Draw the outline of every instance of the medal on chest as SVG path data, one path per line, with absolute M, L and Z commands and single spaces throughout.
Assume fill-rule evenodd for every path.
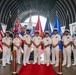
M 66 38 L 69 39 L 69 37 Z
M 59 38 L 57 36 L 54 38 Z
M 50 41 L 48 39 L 45 41 Z

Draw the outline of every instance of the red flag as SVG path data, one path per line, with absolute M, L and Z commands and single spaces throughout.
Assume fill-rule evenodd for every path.
M 36 25 L 35 30 L 38 30 L 39 32 L 39 34 L 43 39 L 44 35 L 41 24 L 40 17 L 38 15 L 38 20 Z M 41 47 L 41 55 L 44 51 L 43 50 L 43 44 Z
M 35 30 L 39 30 L 39 34 L 43 39 L 44 35 L 41 24 L 40 17 L 38 15 L 38 20 L 36 25 Z
M 22 39 L 23 34 L 24 36 L 24 31 L 21 27 L 19 18 L 17 21 L 16 19 L 16 22 L 14 30 L 15 34 L 17 31 L 19 33 L 19 37 L 20 37 L 22 41 L 21 54 L 23 53 L 24 41 Z
M 24 30 L 21 28 L 20 21 L 18 20 L 16 20 L 16 24 L 14 30 L 14 32 L 22 32 L 20 33 L 24 34 Z
M 2 45 L 2 39 L 4 36 L 3 30 L 0 22 L 0 51 L 2 51 L 3 50 Z

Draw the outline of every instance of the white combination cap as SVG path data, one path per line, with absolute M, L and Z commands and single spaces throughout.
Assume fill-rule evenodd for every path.
M 55 28 L 52 30 L 56 31 L 59 29 Z
M 49 34 L 49 31 L 45 31 L 45 34 Z
M 65 29 L 65 32 L 70 32 L 70 30 L 69 29 Z
M 35 30 L 35 33 L 39 33 L 39 30 Z

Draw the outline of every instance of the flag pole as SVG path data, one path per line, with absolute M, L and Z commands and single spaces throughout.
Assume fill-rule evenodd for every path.
M 9 16 L 12 20 L 12 14 L 10 10 Z M 8 29 L 12 31 L 13 31 L 13 28 Z
M 56 16 L 58 16 L 58 11 L 56 9 Z
M 11 19 L 12 15 L 11 12 L 10 10 L 9 16 Z
M 14 50 L 13 52 L 14 64 L 13 62 L 14 67 L 13 70 L 12 75 L 19 75 L 17 73 L 17 69 L 16 58 L 16 50 Z M 18 9 L 18 13 L 17 17 L 20 18 L 20 13 Z
M 49 10 L 47 13 L 47 17 L 49 17 Z
M 18 15 L 17 16 L 19 20 L 20 17 L 20 10 L 18 10 Z
M 58 75 L 63 75 L 62 68 L 62 51 L 59 51 L 59 60 L 58 71 Z M 56 9 L 56 16 L 58 16 L 58 11 Z
M 14 62 L 14 66 L 13 70 L 12 75 L 19 75 L 17 73 L 17 69 L 16 58 L 16 50 L 14 50 L 13 53 Z
M 59 51 L 59 63 L 58 70 L 58 74 L 56 75 L 63 75 L 62 68 L 62 51 Z

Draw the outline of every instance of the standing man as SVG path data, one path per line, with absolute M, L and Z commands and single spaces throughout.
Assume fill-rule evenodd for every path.
M 21 64 L 20 61 L 21 52 L 20 48 L 21 50 L 21 45 L 22 43 L 20 38 L 19 37 L 19 33 L 16 33 L 15 36 L 14 41 L 13 39 L 14 50 L 16 50 L 17 63 L 20 64 Z
M 3 58 L 2 62 L 3 66 L 6 66 L 6 62 L 8 64 L 11 64 L 10 61 L 11 50 L 12 40 L 10 36 L 8 35 L 11 33 L 7 32 L 6 31 L 6 36 L 2 39 L 3 47 Z
M 67 67 L 70 67 L 71 65 L 71 48 L 72 50 L 71 46 L 72 42 L 72 38 L 69 34 L 70 30 L 69 32 L 69 29 L 65 29 L 65 33 L 62 39 L 63 45 L 63 62 L 62 66 L 65 66 L 67 63 Z
M 27 62 L 28 65 L 29 63 L 30 65 L 29 60 L 30 54 L 32 41 L 30 34 L 30 29 L 26 29 L 26 33 L 23 38 L 24 42 L 24 52 L 23 63 L 25 67 Z
M 74 63 L 71 65 L 75 66 L 76 64 L 76 29 L 73 37 L 73 51 L 74 59 Z
M 44 63 L 47 64 L 48 67 L 50 63 L 50 48 L 52 41 L 50 37 L 49 36 L 49 32 L 47 31 L 45 31 L 45 38 L 43 39 L 44 51 Z
M 61 40 L 61 38 L 59 34 L 57 34 L 58 29 L 56 28 L 54 28 L 54 34 L 52 36 L 52 63 L 50 64 L 55 64 L 55 67 L 57 67 L 59 63 L 59 44 Z M 56 56 L 56 60 L 55 62 L 55 58 Z
M 37 62 L 37 58 L 38 60 L 38 65 L 40 65 L 40 53 L 41 47 L 42 39 L 39 35 L 39 31 L 37 29 L 35 32 L 35 38 L 34 36 L 32 43 L 33 41 L 34 47 L 34 63 L 32 64 L 36 64 Z

